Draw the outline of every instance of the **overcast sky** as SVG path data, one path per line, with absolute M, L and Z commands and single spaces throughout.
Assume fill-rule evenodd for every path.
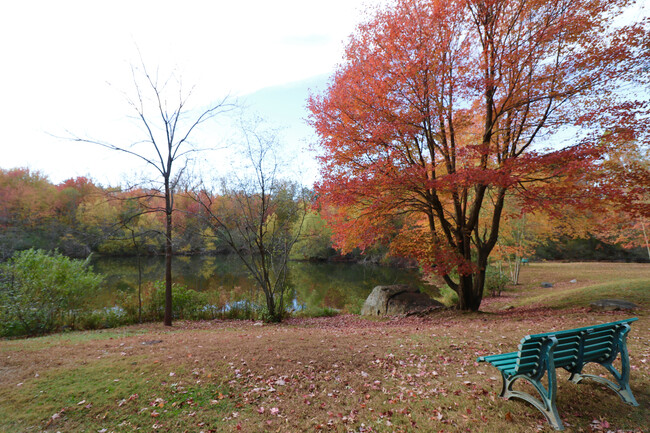
M 185 84 L 197 85 L 192 101 L 199 108 L 228 94 L 245 97 L 250 106 L 286 128 L 285 138 L 297 149 L 309 141 L 311 132 L 301 121 L 307 89 L 322 87 L 341 59 L 345 40 L 363 16 L 363 11 L 382 0 L 278 0 L 154 1 L 23 0 L 4 3 L 0 17 L 0 84 L 1 168 L 25 167 L 42 172 L 54 182 L 81 175 L 89 175 L 103 184 L 116 184 L 139 169 L 140 163 L 126 155 L 54 138 L 71 131 L 79 135 L 105 140 L 119 139 L 130 110 L 122 94 L 133 89 L 130 65 L 139 63 L 139 50 L 147 66 L 168 73 L 175 70 Z
M 387 0 L 187 0 L 183 1 L 153 0 L 19 0 L 4 2 L 0 17 L 0 123 L 1 139 L 0 168 L 26 167 L 39 171 L 56 183 L 71 177 L 86 175 L 105 185 L 115 185 L 127 178 L 133 180 L 144 166 L 137 159 L 88 144 L 81 144 L 55 138 L 72 134 L 122 144 L 134 141 L 130 108 L 125 101 L 125 94 L 134 95 L 131 66 L 140 64 L 140 53 L 148 68 L 181 77 L 185 86 L 197 85 L 189 105 L 204 107 L 228 94 L 239 97 L 271 122 L 284 128 L 283 137 L 294 156 L 300 156 L 304 183 L 316 179 L 316 163 L 306 152 L 309 143 L 314 141 L 313 131 L 305 124 L 305 101 L 309 91 L 322 89 L 342 58 L 345 42 L 367 10 Z M 195 138 L 200 145 L 228 146 L 228 137 L 216 124 L 206 125 Z M 221 175 L 232 166 L 220 158 L 206 157 L 210 175 Z M 628 15 L 648 15 L 641 1 Z

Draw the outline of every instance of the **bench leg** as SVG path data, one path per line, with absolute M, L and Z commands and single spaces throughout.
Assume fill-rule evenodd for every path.
M 578 383 L 585 379 L 590 379 L 606 386 L 616 392 L 624 402 L 633 406 L 639 406 L 638 402 L 635 399 L 629 386 L 627 383 L 623 384 L 621 383 L 617 384 L 605 378 L 600 377 L 600 376 L 585 374 L 574 373 L 570 378 L 571 382 Z M 616 369 L 610 366 L 605 366 L 612 374 L 616 379 Z
M 515 398 L 528 402 L 544 414 L 548 421 L 555 430 L 565 430 L 556 407 L 557 383 L 556 375 L 552 353 L 557 340 L 553 338 L 544 345 L 542 351 L 541 365 L 544 367 L 533 377 L 524 374 L 507 377 L 502 371 L 503 384 L 501 393 L 501 397 L 508 399 Z M 512 386 L 517 379 L 523 379 L 532 384 L 540 395 L 541 400 L 527 393 L 513 390 Z M 543 385 L 541 380 L 546 372 L 548 382 L 548 389 Z
M 582 374 L 581 371 L 583 366 L 577 371 L 571 373 L 569 380 L 575 383 L 579 383 L 585 379 L 591 379 L 606 386 L 616 392 L 623 401 L 628 404 L 634 406 L 639 406 L 633 395 L 629 385 L 630 367 L 629 356 L 626 344 L 626 338 L 631 326 L 626 324 L 618 333 L 615 346 L 611 356 L 600 364 L 608 370 L 615 379 L 616 383 L 596 375 Z M 621 372 L 618 371 L 612 364 L 620 352 L 621 359 Z
M 555 430 L 565 430 L 556 407 L 556 402 L 557 386 L 554 372 L 553 374 L 547 374 L 549 381 L 548 391 L 539 380 L 535 380 L 523 375 L 515 376 L 508 379 L 504 376 L 504 381 L 501 396 L 507 399 L 516 398 L 528 402 L 544 414 L 548 421 Z M 541 400 L 525 392 L 517 391 L 512 389 L 513 384 L 518 379 L 523 379 L 532 384 L 540 395 Z

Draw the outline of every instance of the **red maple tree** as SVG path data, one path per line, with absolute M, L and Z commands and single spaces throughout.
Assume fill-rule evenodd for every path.
M 478 310 L 481 303 L 488 257 L 496 245 L 505 198 L 515 196 L 530 208 L 542 208 L 563 203 L 579 206 L 614 191 L 611 183 L 589 177 L 601 163 L 609 142 L 647 136 L 648 123 L 641 120 L 648 110 L 643 101 L 634 101 L 624 89 L 632 83 L 648 86 L 648 21 L 622 25 L 617 18 L 632 2 L 624 0 L 398 0 L 391 6 L 379 10 L 350 37 L 344 60 L 333 77 L 326 92 L 309 98 L 310 121 L 320 137 L 322 180 L 317 186 L 318 197 L 329 210 L 326 215 L 335 232 L 337 246 L 344 250 L 367 246 L 381 238 L 391 239 L 393 250 L 417 258 L 425 269 L 437 272 L 459 296 L 459 309 Z M 552 134 L 568 125 L 586 126 L 590 133 L 560 141 Z

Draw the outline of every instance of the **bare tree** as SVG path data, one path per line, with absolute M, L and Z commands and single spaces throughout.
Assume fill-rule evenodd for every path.
M 210 224 L 216 236 L 223 240 L 240 259 L 259 286 L 264 296 L 267 310 L 265 320 L 275 322 L 281 321 L 285 311 L 285 294 L 288 287 L 288 264 L 291 251 L 300 236 L 308 204 L 308 192 L 297 182 L 288 180 L 279 172 L 283 167 L 276 133 L 260 126 L 260 121 L 243 126 L 243 158 L 246 166 L 221 182 L 221 190 L 219 195 L 204 191 L 196 196 L 204 208 Z
M 79 137 L 72 135 L 71 139 L 78 142 L 91 143 L 130 155 L 140 160 L 153 169 L 160 176 L 156 181 L 152 181 L 151 195 L 163 199 L 164 204 L 153 210 L 165 214 L 165 305 L 164 324 L 170 327 L 172 323 L 172 218 L 174 210 L 174 190 L 187 165 L 187 159 L 190 154 L 203 150 L 192 143 L 189 138 L 201 124 L 233 108 L 227 96 L 198 112 L 188 109 L 187 104 L 192 94 L 193 88 L 186 92 L 183 91 L 181 81 L 172 75 L 165 80 L 159 80 L 158 73 L 150 74 L 142 60 L 140 67 L 132 67 L 134 90 L 134 96 L 125 95 L 128 103 L 134 113 L 143 135 L 139 140 L 124 144 L 120 144 Z M 178 92 L 169 89 L 172 84 Z

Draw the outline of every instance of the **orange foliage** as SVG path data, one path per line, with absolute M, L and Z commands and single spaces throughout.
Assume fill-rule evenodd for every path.
M 459 295 L 460 308 L 475 310 L 480 306 L 487 260 L 496 244 L 506 195 L 516 195 L 527 211 L 565 205 L 588 209 L 605 196 L 621 196 L 612 177 L 604 180 L 600 163 L 606 151 L 622 139 L 647 137 L 650 126 L 642 120 L 649 107 L 642 102 L 621 101 L 620 85 L 632 83 L 649 84 L 645 45 L 650 38 L 647 23 L 638 23 L 612 30 L 617 14 L 631 2 L 627 0 L 397 0 L 392 6 L 378 11 L 351 36 L 344 60 L 324 94 L 309 99 L 310 121 L 317 132 L 324 151 L 321 160 L 322 182 L 316 187 L 319 199 L 330 211 L 326 216 L 336 235 L 336 243 L 341 248 L 366 247 L 388 233 L 395 233 L 394 250 L 417 258 L 424 266 L 438 272 Z M 543 149 L 536 144 L 563 125 L 588 125 L 591 133 L 569 145 Z M 409 216 L 396 224 L 396 216 Z
M 36 227 L 46 219 L 52 216 L 52 210 L 55 199 L 55 190 L 46 177 L 37 172 L 32 172 L 25 168 L 6 170 L 0 169 L 0 227 L 19 224 L 29 227 Z

